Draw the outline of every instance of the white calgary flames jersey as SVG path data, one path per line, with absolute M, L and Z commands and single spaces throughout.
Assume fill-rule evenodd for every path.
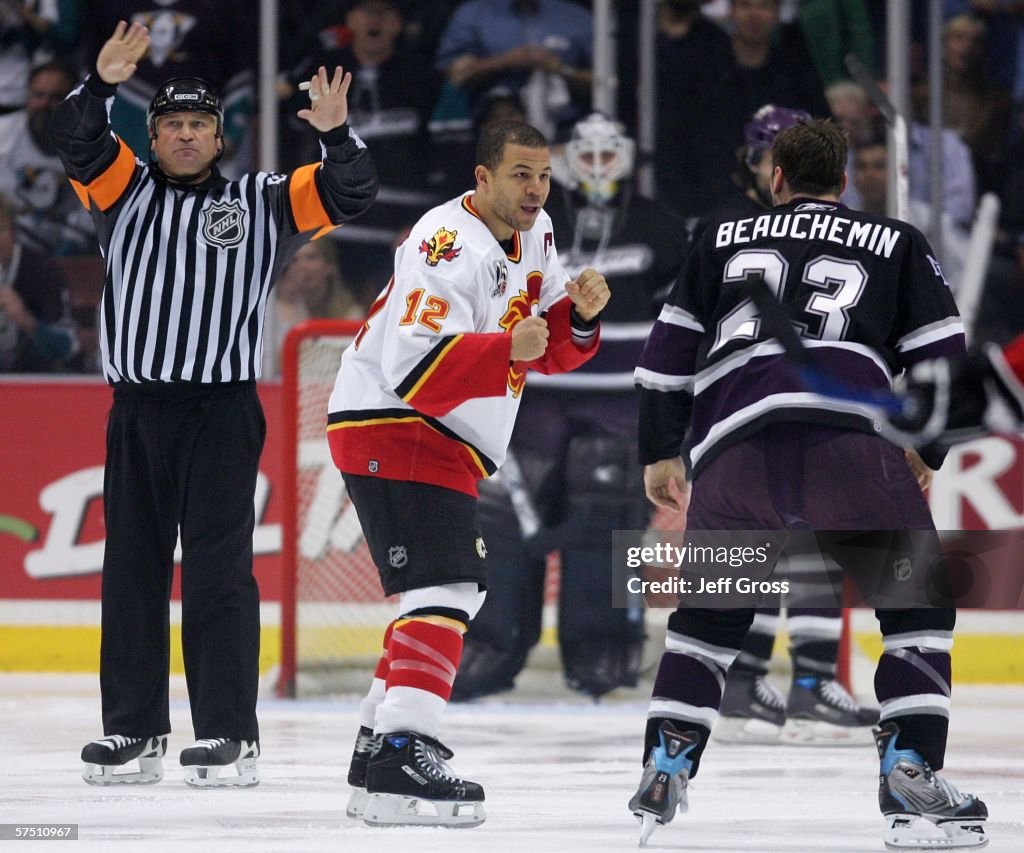
M 396 253 L 394 277 L 372 306 L 363 327 L 344 355 L 329 405 L 328 435 L 335 464 L 346 473 L 430 483 L 476 495 L 476 481 L 493 473 L 504 460 L 529 368 L 550 374 L 570 370 L 592 357 L 597 348 L 597 336 L 583 344 L 572 339 L 571 304 L 564 289 L 569 277 L 558 260 L 550 217 L 541 211 L 532 230 L 514 233 L 509 247 L 498 243 L 476 211 L 472 192 L 432 209 L 419 220 Z M 546 316 L 551 334 L 545 354 L 534 362 L 510 362 L 511 329 L 530 314 Z

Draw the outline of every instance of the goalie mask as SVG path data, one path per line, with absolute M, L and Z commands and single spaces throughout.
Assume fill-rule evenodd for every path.
M 589 203 L 603 205 L 610 203 L 618 194 L 621 181 L 630 177 L 633 171 L 635 144 L 633 140 L 625 136 L 621 125 L 599 113 L 593 113 L 575 125 L 570 141 L 566 145 L 565 154 L 570 174 Z
M 214 115 L 217 121 L 216 136 L 223 136 L 224 111 L 221 101 L 210 85 L 200 78 L 188 77 L 179 77 L 166 81 L 159 89 L 150 104 L 147 113 L 147 129 L 152 138 L 156 133 L 156 117 L 183 112 L 200 112 Z

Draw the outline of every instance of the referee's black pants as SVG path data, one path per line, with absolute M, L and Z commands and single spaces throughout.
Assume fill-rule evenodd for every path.
M 169 610 L 175 547 L 179 526 L 182 545 L 182 647 L 195 736 L 253 740 L 259 738 L 256 715 L 259 645 L 259 595 L 252 571 L 255 486 L 266 427 L 254 382 L 213 385 L 183 384 L 117 385 L 108 424 L 104 489 L 106 536 L 102 583 L 101 685 L 104 733 L 145 736 L 170 732 L 168 701 L 169 647 Z

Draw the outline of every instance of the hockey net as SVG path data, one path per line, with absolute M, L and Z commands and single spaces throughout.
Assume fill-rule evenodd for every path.
M 331 458 L 325 431 L 328 404 L 343 352 L 362 325 L 357 321 L 312 320 L 295 327 L 287 336 L 282 360 L 285 445 L 283 507 L 282 565 L 283 572 L 281 661 L 276 693 L 283 696 L 366 690 L 367 676 L 379 657 L 382 632 L 393 617 L 394 604 L 383 596 L 376 570 L 362 535 L 355 511 L 345 492 L 344 484 Z
M 281 663 L 276 688 L 278 695 L 291 696 L 363 692 L 379 656 L 382 633 L 395 614 L 395 599 L 385 599 L 353 507 L 345 493 L 344 483 L 331 459 L 325 431 L 328 404 L 343 352 L 362 325 L 355 321 L 315 320 L 300 324 L 287 335 L 283 356 L 284 449 L 282 567 L 283 571 Z M 648 625 L 651 641 L 646 657 L 655 662 L 660 655 L 660 631 L 664 631 L 665 611 L 648 611 Z M 551 611 L 558 599 L 558 560 L 551 559 L 544 597 Z M 844 630 L 839 662 L 842 681 L 849 683 L 848 631 Z M 655 529 L 671 529 L 679 522 L 662 512 L 653 520 Z M 543 654 L 531 656 L 531 665 L 557 666 L 557 659 L 545 660 Z

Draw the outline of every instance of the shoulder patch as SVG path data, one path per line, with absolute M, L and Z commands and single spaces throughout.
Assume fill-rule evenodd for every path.
M 455 241 L 458 234 L 458 230 L 450 230 L 443 227 L 438 229 L 430 239 L 421 241 L 419 252 L 426 255 L 425 262 L 430 266 L 437 266 L 441 260 L 451 262 L 461 254 L 461 247 L 455 247 Z

